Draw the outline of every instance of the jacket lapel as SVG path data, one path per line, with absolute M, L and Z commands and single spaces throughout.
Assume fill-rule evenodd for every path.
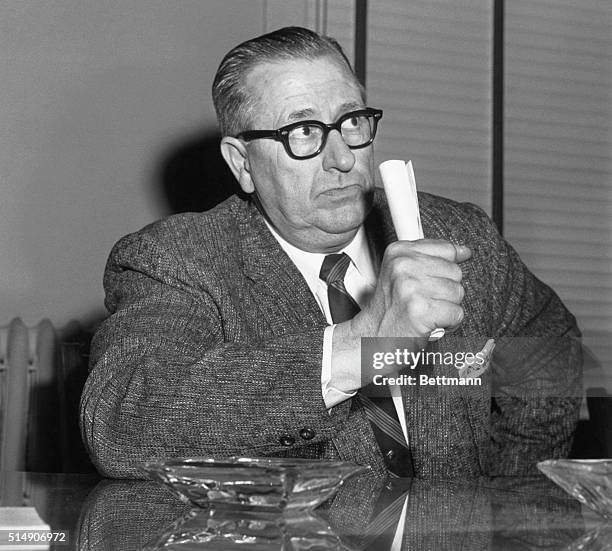
M 251 201 L 246 201 L 241 206 L 243 213 L 239 218 L 243 266 L 243 272 L 246 278 L 252 282 L 252 294 L 254 302 L 258 305 L 262 321 L 266 319 L 273 334 L 285 334 L 303 328 L 311 328 L 315 326 L 325 327 L 326 323 L 325 318 L 301 273 L 282 249 L 267 227 L 261 215 Z

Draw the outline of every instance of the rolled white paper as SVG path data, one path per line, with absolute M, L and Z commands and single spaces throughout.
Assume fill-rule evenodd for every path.
M 379 170 L 382 180 L 395 230 L 399 240 L 417 240 L 424 238 L 418 204 L 418 198 L 414 173 L 411 161 L 406 162 L 402 160 L 389 160 L 379 164 Z M 445 334 L 444 329 L 438 328 L 431 333 L 429 340 L 437 340 Z
M 417 240 L 423 238 L 420 220 L 415 182 L 410 179 L 409 172 L 412 168 L 411 161 L 405 162 L 401 160 L 388 160 L 379 165 L 379 169 L 396 233 L 399 240 Z

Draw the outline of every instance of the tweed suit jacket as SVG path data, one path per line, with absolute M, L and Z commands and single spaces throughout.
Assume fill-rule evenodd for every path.
M 113 477 L 139 477 L 138 463 L 154 458 L 201 455 L 294 456 L 345 460 L 370 465 L 377 473 L 385 470 L 383 458 L 359 401 L 350 399 L 327 411 L 322 397 L 321 378 L 323 335 L 326 321 L 302 276 L 271 234 L 253 203 L 234 196 L 209 212 L 174 215 L 123 238 L 113 248 L 105 272 L 106 305 L 111 315 L 100 327 L 92 344 L 91 371 L 81 399 L 81 430 L 93 461 L 102 474 Z M 469 245 L 474 256 L 462 264 L 465 318 L 459 330 L 431 345 L 432 350 L 479 352 L 490 336 L 498 341 L 493 360 L 479 387 L 416 386 L 402 388 L 416 477 L 479 476 L 483 474 L 518 474 L 533 471 L 537 460 L 566 455 L 577 420 L 581 393 L 581 365 L 579 335 L 575 321 L 552 290 L 533 276 L 479 208 L 420 193 L 420 207 L 425 236 Z M 380 258 L 387 244 L 396 239 L 383 194 L 378 189 L 365 228 L 372 248 Z M 448 365 L 426 366 L 430 376 L 449 375 Z

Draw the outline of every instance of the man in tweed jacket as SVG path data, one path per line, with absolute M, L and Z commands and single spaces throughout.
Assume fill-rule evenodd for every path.
M 201 455 L 291 456 L 341 459 L 368 465 L 383 474 L 387 465 L 356 393 L 361 386 L 359 344 L 362 337 L 411 336 L 418 351 L 436 326 L 449 330 L 444 338 L 427 346 L 429 351 L 478 353 L 490 336 L 498 342 L 490 367 L 481 377 L 481 386 L 402 386 L 402 401 L 415 475 L 421 477 L 471 476 L 533 472 L 537 460 L 566 455 L 577 419 L 580 396 L 580 348 L 575 320 L 552 290 L 536 279 L 477 207 L 421 193 L 419 198 L 425 240 L 398 243 L 383 194 L 374 188 L 372 145 L 375 133 L 374 110 L 366 109 L 362 91 L 336 42 L 306 30 L 289 27 L 237 46 L 222 62 L 212 89 L 222 132 L 222 152 L 248 199 L 234 196 L 209 212 L 175 215 L 123 238 L 113 249 L 105 273 L 106 305 L 112 315 L 100 327 L 92 345 L 91 372 L 81 400 L 81 430 L 95 465 L 105 476 L 139 477 L 138 464 L 152 458 Z M 377 279 L 360 300 L 361 311 L 351 320 L 330 327 L 325 304 L 314 294 L 305 269 L 297 266 L 290 249 L 321 255 L 350 249 L 361 234 Z M 422 371 L 430 376 L 449 375 L 449 365 L 428 366 Z M 263 136 L 245 130 L 281 129 Z M 324 122 L 305 127 L 299 123 L 312 119 Z M 359 132 L 371 132 L 368 143 Z

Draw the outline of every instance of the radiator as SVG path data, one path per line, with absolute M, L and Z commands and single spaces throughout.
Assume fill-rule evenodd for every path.
M 0 398 L 1 432 L 0 438 L 1 446 L 0 467 L 5 470 L 36 470 L 36 463 L 48 464 L 46 445 L 55 450 L 60 442 L 60 420 L 57 371 L 57 337 L 55 329 L 49 320 L 45 319 L 35 326 L 30 328 L 26 327 L 20 318 L 14 318 L 9 325 L 0 328 L 0 377 L 1 393 Z

